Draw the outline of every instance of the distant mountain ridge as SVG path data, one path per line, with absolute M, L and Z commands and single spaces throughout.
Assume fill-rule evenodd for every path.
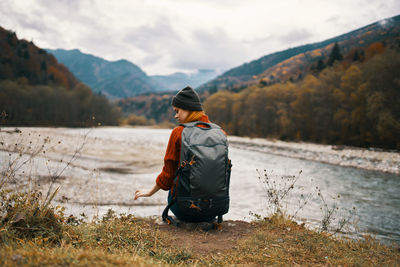
M 334 43 L 339 43 L 342 48 L 349 49 L 356 46 L 361 47 L 365 47 L 373 42 L 385 40 L 386 38 L 393 37 L 397 38 L 399 34 L 400 22 L 400 15 L 385 19 L 336 37 L 331 38 L 324 41 L 300 46 L 281 51 L 266 55 L 260 58 L 231 69 L 214 79 L 204 84 L 197 89 L 200 91 L 208 91 L 210 94 L 223 89 L 238 91 L 248 86 L 254 79 L 258 80 L 266 77 L 267 73 L 265 73 L 268 69 L 295 56 L 297 56 L 303 53 L 311 52 L 317 49 L 329 48 Z M 308 63 L 316 63 L 322 56 L 318 55 L 313 58 L 307 58 Z M 261 78 L 257 76 L 263 74 Z
M 59 62 L 61 62 L 73 72 L 78 79 L 92 88 L 94 92 L 102 93 L 109 98 L 120 98 L 129 97 L 156 90 L 153 85 L 151 80 L 144 71 L 134 64 L 126 60 L 110 61 L 88 54 L 83 53 L 77 49 L 72 50 L 56 49 L 57 50 L 47 49 L 47 51 L 55 56 Z
M 155 85 L 159 90 L 157 91 L 176 91 L 183 88 L 188 85 L 194 88 L 198 87 L 204 83 L 213 79 L 218 76 L 219 72 L 213 69 L 200 69 L 196 72 L 192 73 L 186 73 L 178 72 L 168 75 L 154 75 L 150 76 Z
M 128 60 L 108 61 L 102 58 L 88 54 L 83 53 L 77 49 L 70 50 L 58 49 L 47 49 L 48 52 L 53 54 L 59 62 L 63 63 L 78 79 L 92 88 L 94 92 L 101 93 L 110 98 L 126 98 L 148 93 L 164 91 L 176 91 L 188 85 L 196 87 L 216 77 L 219 73 L 214 70 L 205 69 L 192 73 L 176 73 L 169 75 L 157 75 L 149 76 L 139 67 Z

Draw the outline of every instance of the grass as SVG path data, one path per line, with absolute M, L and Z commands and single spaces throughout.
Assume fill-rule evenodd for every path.
M 168 265 L 180 262 L 191 256 L 187 252 L 177 249 L 172 249 L 168 247 L 170 237 L 163 234 L 152 226 L 151 222 L 144 219 L 138 219 L 130 215 L 121 215 L 117 216 L 112 212 L 107 213 L 101 220 L 86 223 L 74 217 L 64 217 L 61 209 L 46 207 L 46 212 L 37 211 L 34 220 L 30 219 L 30 214 L 32 202 L 25 201 L 26 197 L 21 201 L 13 201 L 14 208 L 8 208 L 8 213 L 1 218 L 0 229 L 1 236 L 0 243 L 0 266 L 47 266 L 127 266 L 131 265 L 138 266 Z M 19 216 L 19 221 L 15 223 L 15 215 Z M 21 203 L 26 203 L 22 209 Z
M 114 212 L 110 211 L 100 219 L 90 222 L 84 222 L 78 218 L 63 216 L 62 209 L 46 206 L 46 212 L 37 212 L 35 220 L 28 221 L 28 216 L 20 220 L 17 227 L 13 219 L 6 219 L 25 212 L 30 212 L 33 202 L 25 200 L 38 198 L 21 197 L 22 201 L 14 200 L 13 204 L 19 206 L 18 210 L 9 208 L 9 214 L 3 214 L 0 226 L 0 266 L 158 266 L 182 265 L 187 266 L 215 266 L 238 265 L 246 266 L 275 265 L 310 265 L 323 266 L 327 265 L 358 266 L 393 266 L 400 265 L 400 252 L 398 247 L 383 245 L 371 237 L 367 237 L 362 241 L 339 239 L 328 234 L 310 230 L 278 214 L 268 218 L 261 219 L 254 224 L 254 230 L 237 241 L 237 245 L 231 250 L 221 250 L 223 253 L 211 253 L 207 255 L 200 255 L 172 244 L 174 237 L 169 231 L 160 231 L 154 222 L 149 219 L 137 218 L 131 215 L 121 214 L 117 216 Z M 44 225 L 41 230 L 37 232 L 38 225 Z M 34 207 L 41 207 L 40 203 L 35 203 Z
M 241 241 L 239 247 L 235 253 L 225 255 L 222 260 L 223 264 L 275 265 L 279 266 L 286 265 L 308 265 L 316 266 L 320 265 L 347 266 L 392 266 L 400 264 L 400 254 L 398 248 L 384 246 L 374 239 L 368 237 L 363 241 L 337 239 L 326 233 L 320 233 L 306 229 L 305 227 L 287 219 L 281 215 L 275 215 L 259 222 L 256 230 L 252 235 Z

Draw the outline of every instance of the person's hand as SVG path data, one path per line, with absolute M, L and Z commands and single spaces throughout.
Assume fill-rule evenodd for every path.
M 138 189 L 135 193 L 134 201 L 135 200 L 141 197 L 149 197 L 153 195 L 155 193 L 160 190 L 160 187 L 156 184 L 155 184 L 152 189 L 148 190 L 142 190 L 144 189 L 139 190 Z
M 150 197 L 152 195 L 151 192 L 152 194 L 151 190 L 137 190 L 135 193 L 135 195 L 134 200 L 135 200 L 141 197 Z

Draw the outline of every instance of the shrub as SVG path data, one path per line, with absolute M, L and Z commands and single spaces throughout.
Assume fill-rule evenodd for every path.
M 62 237 L 63 225 L 63 216 L 62 211 L 57 208 L 51 207 L 50 203 L 59 190 L 57 189 L 52 194 L 48 200 L 43 200 L 41 192 L 21 193 L 16 193 L 9 190 L 0 190 L 0 197 L 1 201 L 0 210 L 0 226 L 1 230 L 0 235 L 0 243 L 7 243 L 11 240 L 20 238 L 25 239 L 30 239 L 38 237 L 44 238 L 50 241 L 55 242 L 59 241 Z

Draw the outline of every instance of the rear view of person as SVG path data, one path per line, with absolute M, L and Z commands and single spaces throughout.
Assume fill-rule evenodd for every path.
M 229 209 L 229 189 L 231 165 L 228 155 L 228 144 L 225 132 L 217 125 L 210 122 L 208 116 L 204 113 L 198 94 L 190 87 L 185 87 L 173 97 L 172 104 L 175 113 L 175 117 L 180 124 L 171 133 L 164 159 L 164 167 L 151 190 L 136 190 L 134 199 L 151 196 L 161 189 L 169 190 L 168 199 L 168 205 L 162 214 L 165 222 L 176 224 L 172 217 L 168 216 L 168 209 L 172 211 L 179 220 L 187 222 L 213 222 L 217 216 L 219 224 L 222 220 L 222 215 L 227 213 Z

